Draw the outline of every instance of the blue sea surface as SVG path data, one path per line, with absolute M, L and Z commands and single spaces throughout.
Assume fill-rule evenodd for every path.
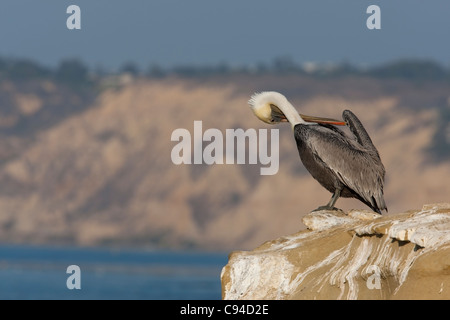
M 210 300 L 221 299 L 220 273 L 222 268 L 227 262 L 227 253 L 217 253 L 156 251 L 114 249 L 29 246 L 3 245 L 0 249 L 0 300 L 15 299 L 25 300 L 32 299 L 60 300 L 71 299 L 123 300 L 127 299 L 146 300 L 173 300 L 177 299 Z M 66 269 L 72 265 L 80 267 L 79 280 L 82 289 L 69 289 L 66 282 L 73 274 Z

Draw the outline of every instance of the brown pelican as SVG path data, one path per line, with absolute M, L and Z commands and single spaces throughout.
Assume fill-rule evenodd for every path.
M 345 110 L 342 116 L 345 122 L 327 118 L 313 117 L 299 114 L 286 97 L 277 92 L 264 92 L 254 94 L 249 101 L 252 110 L 259 119 L 270 124 L 287 121 L 291 124 L 301 160 L 308 171 L 321 185 L 333 194 L 329 203 L 316 209 L 321 210 L 325 209 L 336 210 L 334 206 L 339 197 L 350 197 L 358 199 L 375 211 L 380 214 L 382 210 L 387 210 L 383 196 L 383 189 L 385 170 L 377 150 L 359 119 L 350 110 Z M 347 125 L 355 138 L 350 138 L 342 131 L 332 125 Z

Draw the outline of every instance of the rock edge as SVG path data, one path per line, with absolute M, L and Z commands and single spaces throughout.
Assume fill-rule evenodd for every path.
M 421 209 L 384 217 L 367 210 L 351 210 L 348 214 L 338 211 L 323 211 L 313 212 L 302 218 L 308 229 L 295 234 L 269 241 L 251 251 L 240 251 L 231 253 L 228 264 L 223 268 L 221 276 L 223 299 L 411 299 L 450 299 L 450 203 L 426 204 Z

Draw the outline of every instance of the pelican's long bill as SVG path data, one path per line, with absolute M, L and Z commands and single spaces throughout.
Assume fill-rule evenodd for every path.
M 311 116 L 300 114 L 301 117 L 304 121 L 309 122 L 319 123 L 326 124 L 336 125 L 341 126 L 345 126 L 346 124 L 346 122 L 333 119 L 329 118 L 325 118 L 313 116 Z
M 309 122 L 325 124 L 329 124 L 333 125 L 344 126 L 346 125 L 346 122 L 341 121 L 329 118 L 325 118 L 321 117 L 304 115 L 305 114 L 299 114 L 304 121 Z M 286 122 L 288 121 L 285 115 L 279 109 L 279 108 L 274 105 L 271 105 L 271 114 L 274 120 L 277 121 L 282 122 Z

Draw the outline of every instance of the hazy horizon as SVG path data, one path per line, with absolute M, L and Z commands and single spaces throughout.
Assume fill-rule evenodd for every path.
M 131 61 L 143 70 L 154 63 L 166 69 L 179 65 L 216 65 L 224 63 L 230 66 L 254 65 L 260 63 L 269 63 L 278 57 L 290 57 L 295 62 L 301 64 L 307 62 L 331 63 L 348 62 L 355 65 L 377 65 L 400 59 L 414 59 L 433 60 L 446 67 L 450 67 L 450 44 L 447 40 L 450 23 L 447 12 L 450 12 L 450 2 L 442 0 L 427 2 L 417 0 L 407 1 L 353 1 L 339 2 L 329 0 L 296 2 L 287 0 L 278 1 L 212 2 L 204 0 L 183 1 L 140 1 L 126 2 L 99 0 L 94 2 L 84 0 L 59 2 L 23 0 L 16 1 L 6 0 L 0 4 L 0 57 L 30 58 L 47 67 L 54 67 L 63 59 L 76 58 L 85 62 L 92 68 L 100 67 L 109 71 L 116 70 Z M 70 4 L 77 4 L 81 10 L 81 30 L 69 30 L 66 26 L 67 15 L 66 10 Z M 381 30 L 369 30 L 366 25 L 367 15 L 366 10 L 370 4 L 377 4 L 381 10 Z

